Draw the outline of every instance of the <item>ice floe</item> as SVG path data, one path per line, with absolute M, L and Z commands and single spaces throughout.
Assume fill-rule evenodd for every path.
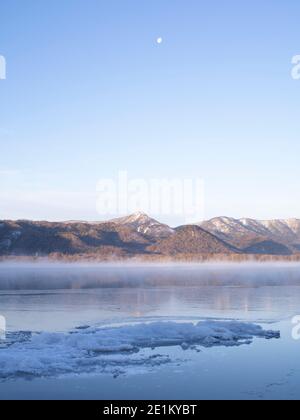
M 68 333 L 53 333 L 17 334 L 9 339 L 7 346 L 0 349 L 0 378 L 3 380 L 21 377 L 33 378 L 38 377 L 54 377 L 64 375 L 92 374 L 107 373 L 115 375 L 126 373 L 135 372 L 140 369 L 148 370 L 173 361 L 171 356 L 167 354 L 160 354 L 158 349 L 179 346 L 182 350 L 193 349 L 199 350 L 199 346 L 208 348 L 215 346 L 236 346 L 250 343 L 257 337 L 267 339 L 280 338 L 280 332 L 265 330 L 259 325 L 248 323 L 232 321 L 202 321 L 197 323 L 161 322 L 126 325 L 115 327 L 97 328 L 89 327 L 79 328 Z

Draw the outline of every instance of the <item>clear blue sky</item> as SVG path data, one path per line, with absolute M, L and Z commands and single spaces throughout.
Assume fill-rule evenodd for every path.
M 291 78 L 291 58 L 300 52 L 300 2 L 296 0 L 226 0 L 205 1 L 197 0 L 2 0 L 0 6 L 0 52 L 7 60 L 7 80 L 0 82 L 0 218 L 67 219 L 97 219 L 94 194 L 98 178 L 115 178 L 119 170 L 128 170 L 131 177 L 200 177 L 206 182 L 205 218 L 222 215 L 238 217 L 273 218 L 300 217 L 300 140 L 300 82 Z M 163 38 L 163 44 L 155 43 L 158 36 Z

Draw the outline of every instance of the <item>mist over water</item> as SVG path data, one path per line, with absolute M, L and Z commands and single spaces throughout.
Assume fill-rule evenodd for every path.
M 172 286 L 192 287 L 199 286 L 257 287 L 270 286 L 296 286 L 300 284 L 300 264 L 270 263 L 235 263 L 179 264 L 146 265 L 140 264 L 133 265 L 125 264 L 79 264 L 35 263 L 31 264 L 15 263 L 1 263 L 0 268 L 0 290 L 62 290 L 73 289 L 71 290 L 106 288 L 132 288 L 141 287 Z
M 300 264 L 202 264 L 137 265 L 122 264 L 0 264 L 0 314 L 7 316 L 8 324 L 12 330 L 57 331 L 66 331 L 81 325 L 101 325 L 125 322 L 137 322 L 163 320 L 234 319 L 257 322 L 261 320 L 274 321 L 288 318 L 298 314 L 300 309 Z

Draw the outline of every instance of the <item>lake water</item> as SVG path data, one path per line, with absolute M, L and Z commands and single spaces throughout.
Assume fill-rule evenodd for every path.
M 300 312 L 300 264 L 272 264 L 226 264 L 135 266 L 123 265 L 37 265 L 4 264 L 0 265 L 0 315 L 5 317 L 7 325 L 6 340 L 0 340 L 0 399 L 265 399 L 300 399 L 300 342 L 292 337 L 292 318 Z

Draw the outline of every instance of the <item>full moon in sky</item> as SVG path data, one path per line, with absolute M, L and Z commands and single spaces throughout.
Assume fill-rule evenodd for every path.
M 162 44 L 163 40 L 160 36 L 158 39 L 157 37 L 157 44 Z

